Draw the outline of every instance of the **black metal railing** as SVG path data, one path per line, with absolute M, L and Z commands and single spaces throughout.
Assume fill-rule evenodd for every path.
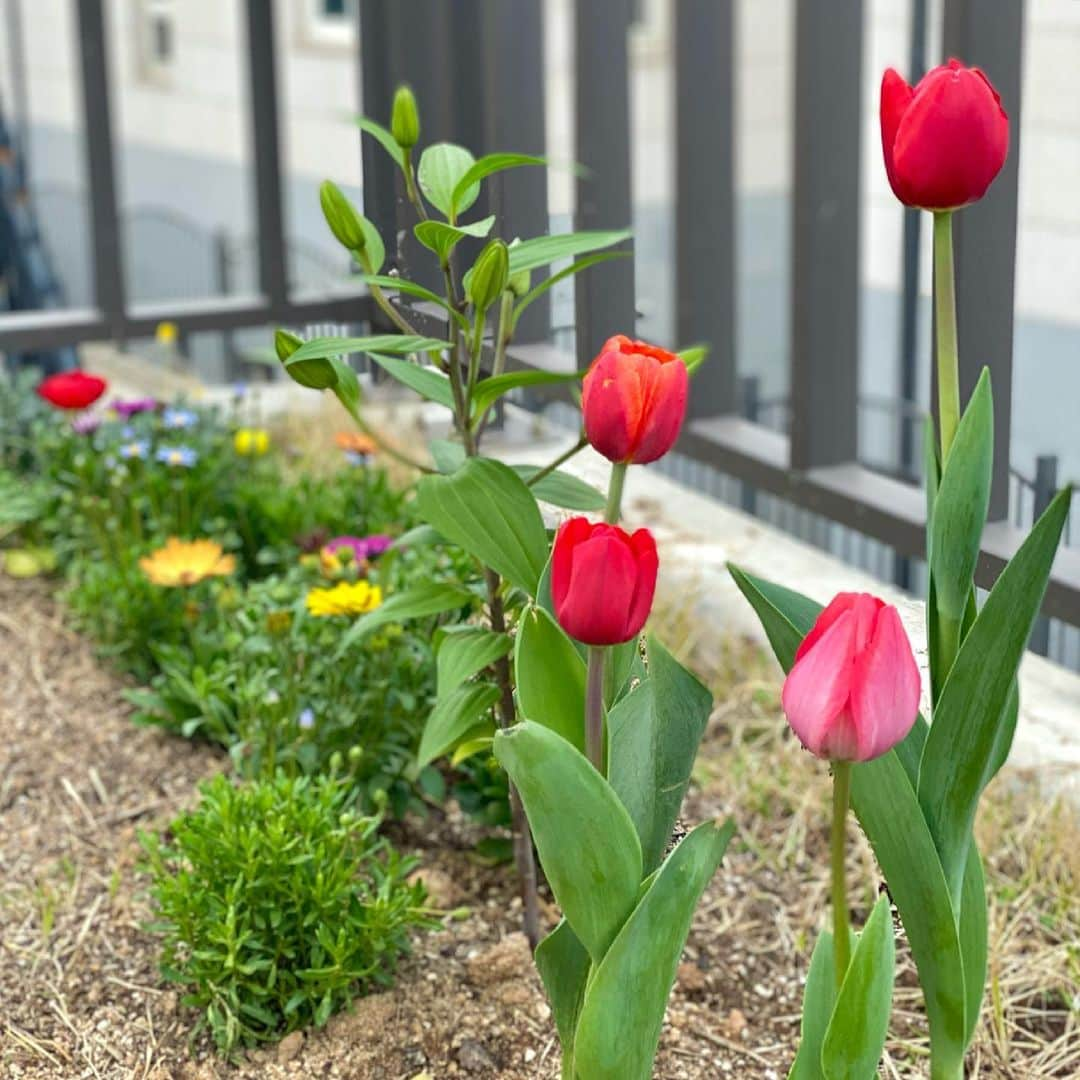
M 741 410 L 735 330 L 735 139 L 733 74 L 738 32 L 732 0 L 674 0 L 671 33 L 674 89 L 676 341 L 710 343 L 712 357 L 698 375 L 680 453 L 753 489 L 889 546 L 900 559 L 919 559 L 924 553 L 925 499 L 908 475 L 883 473 L 858 459 L 859 230 L 860 179 L 865 0 L 800 0 L 795 6 L 794 171 L 791 201 L 790 388 L 782 431 L 745 417 Z M 279 323 L 367 322 L 377 315 L 365 294 L 303 295 L 289 288 L 286 271 L 273 2 L 246 0 L 243 5 L 251 143 L 258 229 L 258 293 L 185 302 L 133 303 L 126 293 L 115 178 L 105 26 L 102 0 L 76 0 L 91 216 L 94 305 L 88 309 L 20 313 L 0 318 L 0 349 L 6 352 L 149 335 L 161 320 L 174 321 L 183 333 Z M 396 83 L 410 81 L 422 106 L 425 143 L 450 138 L 479 153 L 501 150 L 545 152 L 543 0 L 392 0 L 359 0 L 360 95 L 365 113 L 385 119 Z M 1009 516 L 1012 357 L 1017 208 L 1017 157 L 1014 153 L 986 199 L 962 213 L 956 229 L 963 388 L 969 392 L 983 363 L 991 368 L 995 390 L 996 449 L 991 515 L 976 576 L 988 587 L 1023 537 Z M 628 33 L 636 9 L 630 0 L 577 0 L 574 11 L 575 158 L 589 171 L 577 181 L 575 228 L 624 227 L 632 221 Z M 552 345 L 549 304 L 535 303 L 520 326 L 511 364 L 563 369 L 584 365 L 608 335 L 635 326 L 634 262 L 628 258 L 597 267 L 575 280 L 575 355 Z M 1024 3 L 944 0 L 943 50 L 988 69 L 1015 123 L 1019 120 Z M 363 140 L 364 208 L 389 244 L 392 264 L 411 274 L 415 251 L 395 168 L 376 144 Z M 508 239 L 547 232 L 549 216 L 544 170 L 510 172 L 488 181 L 479 213 L 499 211 Z M 1044 606 L 1045 614 L 1080 627 L 1080 551 L 1065 547 L 1057 558 Z M 438 313 L 419 311 L 416 319 L 439 330 Z

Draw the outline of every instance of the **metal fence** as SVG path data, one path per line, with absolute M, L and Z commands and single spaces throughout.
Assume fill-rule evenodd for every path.
M 865 539 L 897 566 L 924 553 L 925 501 L 909 473 L 879 470 L 857 456 L 860 409 L 874 408 L 858 395 L 859 287 L 859 217 L 843 209 L 859 206 L 865 0 L 800 0 L 795 6 L 795 97 L 790 292 L 790 396 L 782 406 L 759 401 L 753 419 L 745 416 L 736 361 L 734 123 L 735 23 L 732 0 L 674 0 L 671 41 L 676 103 L 674 151 L 676 340 L 711 344 L 710 362 L 697 374 L 679 460 L 729 479 L 744 491 Z M 87 149 L 94 301 L 90 309 L 17 314 L 0 319 L 0 350 L 15 351 L 96 340 L 143 337 L 168 318 L 186 333 L 256 325 L 379 321 L 362 291 L 304 296 L 287 283 L 272 2 L 243 2 L 258 236 L 257 295 L 140 304 L 126 294 L 101 0 L 76 0 Z M 365 113 L 385 118 L 398 81 L 412 82 L 422 106 L 425 142 L 451 138 L 480 154 L 497 149 L 544 153 L 543 0 L 359 0 L 361 93 Z M 993 370 L 997 438 L 991 513 L 976 577 L 987 588 L 1024 536 L 1010 516 L 1010 432 L 1018 158 L 1014 152 L 987 199 L 962 214 L 956 228 L 962 383 L 969 392 L 983 363 Z M 636 11 L 632 0 L 577 0 L 573 14 L 575 157 L 589 173 L 577 181 L 575 228 L 622 228 L 632 221 L 628 32 Z M 536 302 L 520 325 L 511 363 L 559 370 L 587 364 L 607 335 L 635 326 L 635 266 L 627 259 L 597 267 L 574 281 L 575 354 L 553 344 L 550 304 Z M 944 0 L 944 51 L 988 69 L 1012 117 L 1020 117 L 1023 2 Z M 386 239 L 394 265 L 412 273 L 416 253 L 398 176 L 380 147 L 363 140 L 364 208 Z M 536 168 L 491 178 L 476 213 L 499 212 L 505 237 L 540 235 L 549 228 L 546 176 Z M 1080 627 L 1080 551 L 1065 548 L 1056 560 L 1044 614 Z M 913 389 L 905 387 L 897 437 L 912 442 Z M 438 330 L 438 315 L 418 311 L 413 317 Z M 773 409 L 782 411 L 782 422 L 761 422 Z

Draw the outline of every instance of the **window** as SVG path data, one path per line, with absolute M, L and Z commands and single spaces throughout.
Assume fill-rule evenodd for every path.
M 175 59 L 176 41 L 176 24 L 173 0 L 141 0 L 138 6 L 137 27 L 140 74 L 145 81 L 167 83 L 172 72 Z
M 301 8 L 299 22 L 301 42 L 307 46 L 349 47 L 355 46 L 358 4 L 357 0 L 296 0 Z

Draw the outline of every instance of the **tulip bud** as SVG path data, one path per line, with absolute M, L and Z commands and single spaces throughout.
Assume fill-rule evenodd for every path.
M 658 562 L 655 542 L 648 529 L 640 529 L 631 535 L 613 524 L 591 524 L 585 517 L 574 517 L 565 522 L 557 533 L 552 556 L 551 585 L 554 608 L 559 623 L 569 635 L 588 645 L 614 645 L 630 640 L 640 632 L 650 611 L 655 590 Z
M 331 180 L 325 180 L 320 187 L 320 202 L 323 213 L 329 227 L 335 238 L 350 252 L 360 252 L 365 248 L 366 239 L 360 215 L 352 203 Z
M 289 376 L 300 385 L 309 388 L 321 390 L 335 386 L 338 380 L 337 374 L 328 358 L 310 358 L 289 365 L 288 358 L 305 343 L 302 339 L 286 330 L 278 329 L 275 333 L 275 349 L 278 357 L 283 363 Z
M 531 272 L 528 270 L 524 270 L 511 274 L 508 280 L 507 287 L 517 298 L 521 298 L 529 291 L 531 284 Z M 520 238 L 515 238 L 509 245 L 509 251 L 512 252 L 514 248 L 521 244 Z
M 499 238 L 490 241 L 482 250 L 473 265 L 468 285 L 468 297 L 477 311 L 483 313 L 496 302 L 507 285 L 509 260 L 507 245 Z
M 1006 160 L 1009 137 L 1008 117 L 992 84 L 978 68 L 965 68 L 958 60 L 952 59 L 928 72 L 913 89 L 893 68 L 886 70 L 881 84 L 880 119 L 885 164 L 891 188 L 905 205 L 938 211 L 954 209 L 981 199 Z
M 675 353 L 619 335 L 608 340 L 584 377 L 582 393 L 582 409 L 586 435 L 594 448 L 611 462 L 643 464 L 657 460 L 671 449 L 678 437 L 685 415 L 688 391 L 688 374 L 684 362 Z
M 409 149 L 417 143 L 419 136 L 419 120 L 416 100 L 411 88 L 405 83 L 397 88 L 392 105 L 391 132 L 396 142 L 404 149 Z
M 841 593 L 825 608 L 801 644 L 782 690 L 782 706 L 789 722 L 803 745 L 819 758 L 861 762 L 883 755 L 904 739 L 913 726 L 918 711 L 921 685 L 919 672 L 910 645 L 896 609 L 870 594 Z

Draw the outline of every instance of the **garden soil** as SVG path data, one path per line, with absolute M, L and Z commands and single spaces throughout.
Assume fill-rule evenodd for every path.
M 158 977 L 145 880 L 139 873 L 138 831 L 160 829 L 195 797 L 196 784 L 228 764 L 215 750 L 132 725 L 120 680 L 64 622 L 63 608 L 45 584 L 0 578 L 0 1077 L 4 1080 L 87 1078 L 134 1080 L 282 1080 L 301 1077 L 394 1080 L 557 1078 L 560 1055 L 551 1016 L 519 927 L 521 911 L 509 869 L 484 865 L 471 852 L 477 833 L 453 808 L 395 825 L 394 842 L 419 856 L 433 905 L 446 912 L 441 931 L 418 936 L 393 988 L 360 1000 L 319 1031 L 300 1032 L 227 1063 L 216 1056 L 205 1033 L 191 1036 L 197 1018 Z M 685 813 L 686 825 L 737 811 L 741 832 L 698 908 L 671 1002 L 654 1074 L 664 1080 L 785 1077 L 797 1038 L 802 982 L 815 935 L 827 911 L 825 874 L 827 775 L 787 738 L 776 710 L 776 672 L 737 651 L 738 678 L 711 669 L 727 689 L 712 721 Z M 988 1007 L 972 1058 L 973 1076 L 1026 1079 L 1080 1076 L 1077 837 L 1074 810 L 1033 797 L 1026 781 L 1015 777 L 981 830 L 991 858 L 994 1009 Z M 890 1043 L 881 1074 L 887 1077 L 923 1077 L 926 1051 L 914 974 L 901 943 L 901 973 Z M 871 883 L 853 898 L 856 915 L 867 910 L 879 882 L 861 837 L 852 854 L 852 880 Z M 546 896 L 544 918 L 552 925 L 557 915 Z

